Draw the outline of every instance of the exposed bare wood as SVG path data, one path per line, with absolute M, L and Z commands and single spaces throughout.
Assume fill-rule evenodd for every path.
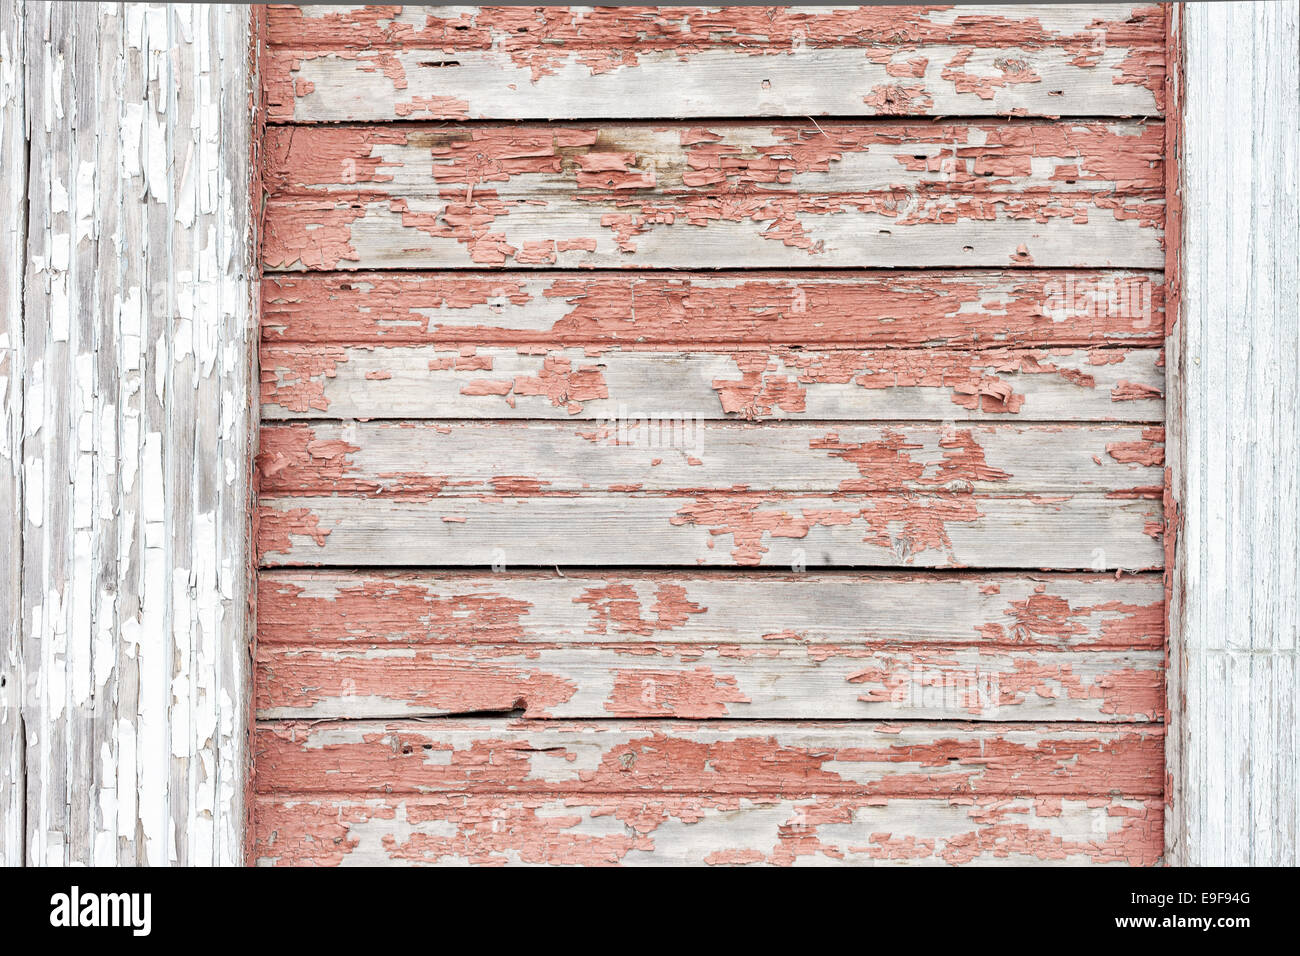
M 633 643 L 653 638 L 681 644 L 764 645 L 776 640 L 797 640 L 809 645 L 873 646 L 913 642 L 948 646 L 988 644 L 1031 650 L 1153 650 L 1163 647 L 1163 589 L 1157 575 L 1117 576 L 1110 574 L 777 573 L 647 572 L 493 573 L 272 570 L 259 575 L 259 646 L 340 645 L 371 642 L 400 646 L 451 643 L 476 644 Z
M 367 644 L 318 648 L 276 645 L 257 650 L 257 714 L 261 719 L 388 718 L 518 711 L 525 718 L 693 718 L 798 719 L 892 719 L 1152 721 L 1162 718 L 1164 705 L 1163 651 L 1090 652 L 1021 650 L 1000 646 L 952 647 L 900 644 L 883 647 L 816 646 L 781 636 L 759 647 L 682 645 L 668 643 L 553 645 L 432 645 L 414 648 Z
M 907 272 L 634 274 L 622 273 L 449 273 L 415 274 L 372 272 L 342 275 L 276 274 L 264 279 L 262 333 L 266 344 L 375 345 L 458 344 L 491 345 L 805 345 L 875 348 L 889 346 L 963 349 L 1102 345 L 1157 346 L 1163 344 L 1164 288 L 1160 273 L 1124 272 L 1024 271 Z
M 424 500 L 300 496 L 264 497 L 259 504 L 258 547 L 262 565 L 583 566 L 658 566 L 893 567 L 897 566 L 1144 570 L 1163 566 L 1161 502 L 1155 498 L 1090 495 L 1016 496 L 905 493 L 806 495 L 774 492 L 684 493 L 671 495 L 627 494 L 442 497 Z
M 584 266 L 699 268 L 922 266 L 1163 267 L 1163 125 L 1157 122 L 853 124 L 827 121 L 786 125 L 463 127 L 287 127 L 268 131 L 265 264 L 272 269 L 312 269 Z
M 262 413 L 265 419 L 316 418 L 576 418 L 614 423 L 634 418 L 779 419 L 918 421 L 1004 420 L 1031 421 L 1159 421 L 1163 418 L 1164 359 L 1157 349 L 947 351 L 939 349 L 856 351 L 817 351 L 794 348 L 716 350 L 644 350 L 626 347 L 595 348 L 284 345 L 261 347 Z
M 1164 788 L 1161 726 L 941 723 L 884 724 L 864 721 L 803 723 L 632 721 L 579 722 L 449 718 L 441 721 L 264 723 L 257 729 L 257 790 L 264 793 L 500 793 L 529 794 L 694 793 L 805 796 L 834 793 L 881 796 L 954 797 L 972 794 L 1161 796 Z
M 1300 693 L 1300 592 L 1297 430 L 1300 272 L 1300 5 L 1293 1 L 1275 3 L 1184 4 L 1180 32 L 1186 55 L 1177 90 L 1184 93 L 1180 147 L 1182 232 L 1181 260 L 1176 262 L 1183 294 L 1169 330 L 1169 355 L 1178 386 L 1171 412 L 1171 490 L 1178 516 L 1170 600 L 1170 787 L 1168 857 L 1175 864 L 1221 866 L 1296 866 L 1300 834 Z
M 1162 803 L 1158 798 L 1088 797 L 973 797 L 929 799 L 832 796 L 802 799 L 729 795 L 617 795 L 582 797 L 451 795 L 370 798 L 278 794 L 257 798 L 255 858 L 261 865 L 564 864 L 609 865 L 796 864 L 1154 865 L 1162 849 Z
M 1159 426 L 1071 425 L 870 426 L 848 423 L 831 425 L 722 423 L 682 419 L 640 419 L 613 423 L 481 422 L 323 423 L 267 424 L 260 432 L 259 486 L 263 495 L 342 494 L 375 497 L 418 497 L 512 493 L 668 491 L 944 491 L 1014 494 L 1124 493 L 1159 497 L 1164 481 L 1163 429 Z
M 248 408 L 254 327 L 249 186 L 251 131 L 248 19 L 240 7 L 27 4 L 25 9 L 24 101 L 32 147 L 25 197 L 30 221 L 23 300 L 22 607 L 26 789 L 26 862 L 36 864 L 207 864 L 241 862 L 245 832 L 244 793 L 248 775 L 247 654 L 249 454 L 254 431 Z
M 1164 58 L 1162 10 L 1153 5 L 774 8 L 596 8 L 276 7 L 269 18 L 272 47 L 266 80 L 270 116 L 276 120 L 319 121 L 347 120 L 668 116 L 930 114 L 1140 115 L 1160 112 Z

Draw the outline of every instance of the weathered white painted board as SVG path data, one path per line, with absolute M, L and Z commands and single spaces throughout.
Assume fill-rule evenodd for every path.
M 678 268 L 998 266 L 1161 268 L 1163 264 L 1163 123 L 853 124 L 826 122 L 783 125 L 411 128 L 405 127 L 284 127 L 268 132 L 265 264 L 270 270 L 475 267 L 655 267 Z
M 811 646 L 783 637 L 762 647 L 661 644 L 506 645 L 352 646 L 309 647 L 277 645 L 257 649 L 256 707 L 259 719 L 387 718 L 517 712 L 527 718 L 622 718 L 861 719 L 1037 720 L 1142 722 L 1160 720 L 1164 710 L 1163 650 L 1055 651 L 903 644 L 885 647 Z
M 776 640 L 799 641 L 810 646 L 915 644 L 1001 646 L 1027 650 L 1157 650 L 1163 647 L 1164 591 L 1157 575 L 933 573 L 850 573 L 576 572 L 559 575 L 553 571 L 496 573 L 297 570 L 266 570 L 259 576 L 258 611 L 259 645 L 442 644 L 613 644 L 665 640 L 678 644 L 767 645 Z
M 248 403 L 255 325 L 250 199 L 252 118 L 248 17 L 241 7 L 7 3 L 3 29 L 24 31 L 22 98 L 5 104 L 25 112 L 31 157 L 24 198 L 29 219 L 21 313 L 22 401 L 11 407 L 22 427 L 21 664 L 21 720 L 26 727 L 24 862 L 35 864 L 209 864 L 242 862 L 248 770 L 247 659 L 249 456 L 254 427 Z
M 570 865 L 905 865 L 1155 865 L 1162 850 L 1162 804 L 1158 798 L 971 797 L 928 799 L 835 796 L 801 799 L 723 795 L 615 795 L 580 798 L 439 795 L 379 798 L 277 795 L 257 798 L 255 855 L 259 865 L 565 864 Z
M 708 422 L 690 419 L 638 419 L 610 424 L 531 422 L 373 422 L 265 424 L 260 431 L 259 490 L 263 495 L 326 494 L 420 498 L 455 495 L 705 490 L 712 491 L 945 491 L 1008 494 L 1128 493 L 1163 496 L 1163 428 L 1155 426 L 1077 425 L 1012 426 L 1007 424 L 958 426 Z
M 0 866 L 17 866 L 23 863 L 25 786 L 23 766 L 26 735 L 22 716 L 22 563 L 22 458 L 24 339 L 22 323 L 23 276 L 26 265 L 26 228 L 24 204 L 27 176 L 26 115 L 24 105 L 24 37 L 22 5 L 9 0 L 0 0 L 0 399 L 3 419 L 0 428 L 0 549 L 5 555 L 0 572 L 0 847 Z
M 1169 814 L 1168 851 L 1171 862 L 1192 865 L 1296 866 L 1300 831 L 1300 596 L 1300 478 L 1300 428 L 1297 424 L 1300 282 L 1300 4 L 1288 2 L 1186 4 L 1181 28 L 1186 45 L 1181 163 L 1183 223 L 1181 308 L 1168 340 L 1176 390 L 1170 416 L 1173 485 L 1180 521 L 1171 597 L 1169 770 L 1173 795 Z
M 494 273 L 490 272 L 299 274 L 269 274 L 262 284 L 262 335 L 268 345 L 303 343 L 322 345 L 472 344 L 477 345 L 629 345 L 680 346 L 782 344 L 868 348 L 889 346 L 964 349 L 1092 345 L 1157 346 L 1164 344 L 1164 285 L 1160 273 L 1120 270 L 1082 271 L 1017 270 L 685 273 L 573 272 Z
M 448 497 L 421 501 L 309 496 L 263 497 L 259 503 L 258 548 L 262 565 L 405 566 L 645 566 L 894 567 L 898 566 L 1105 570 L 1147 570 L 1163 566 L 1161 501 L 1150 498 L 1112 498 L 1101 495 L 1010 496 L 898 493 L 817 495 L 707 492 L 676 495 L 623 494 Z
M 616 421 L 643 417 L 911 421 L 1011 420 L 1028 421 L 1161 421 L 1163 417 L 1164 359 L 1158 349 L 948 351 L 936 349 L 856 351 L 818 351 L 782 348 L 723 351 L 555 348 L 293 345 L 261 347 L 262 416 L 266 419 L 317 418 L 548 418 Z
M 936 8 L 859 7 L 601 8 L 276 7 L 269 18 L 268 106 L 273 120 L 313 121 L 419 119 L 872 114 L 1150 115 L 1162 110 L 1163 16 L 1156 5 L 1051 5 Z
M 448 718 L 432 721 L 263 722 L 256 731 L 258 793 L 528 793 L 561 795 L 631 793 L 783 794 L 787 796 L 830 794 L 954 797 L 973 794 L 1162 796 L 1164 787 L 1162 725 L 921 723 L 889 724 L 870 722 L 585 721 L 579 722 Z

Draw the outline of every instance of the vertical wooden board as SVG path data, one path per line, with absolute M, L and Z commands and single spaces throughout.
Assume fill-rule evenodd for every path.
M 1296 760 L 1300 644 L 1297 637 L 1298 472 L 1295 406 L 1298 400 L 1296 303 L 1300 300 L 1300 197 L 1295 186 L 1300 172 L 1300 65 L 1300 7 L 1288 4 L 1189 4 L 1182 7 L 1176 41 L 1185 54 L 1174 95 L 1183 97 L 1176 145 L 1180 162 L 1181 256 L 1170 257 L 1182 290 L 1168 328 L 1168 349 L 1177 387 L 1171 412 L 1171 499 L 1178 522 L 1170 590 L 1171 705 L 1169 859 L 1183 865 L 1295 866 L 1300 838 L 1300 780 Z
M 4 420 L 0 425 L 0 546 L 6 557 L 0 577 L 0 714 L 0 866 L 17 866 L 23 863 L 23 826 L 26 789 L 24 766 L 25 735 L 21 711 L 24 682 L 22 658 L 22 547 L 22 466 L 24 339 L 23 316 L 23 277 L 25 269 L 26 227 L 24 203 L 27 175 L 26 119 L 23 70 L 25 5 L 17 0 L 0 1 L 0 281 L 0 404 Z
M 25 190 L 29 227 L 21 311 L 24 328 L 21 573 L 24 685 L 26 862 L 47 864 L 238 863 L 243 857 L 248 678 L 244 641 L 250 558 L 247 535 L 252 431 L 247 402 L 255 331 L 248 191 L 251 135 L 247 19 L 234 7 L 28 5 L 25 26 L 24 100 L 32 158 Z
M 1162 110 L 1163 16 L 1159 5 L 962 6 L 958 7 L 655 7 L 275 8 L 269 19 L 270 54 L 266 79 L 269 110 L 274 121 L 429 119 L 766 115 L 1151 115 Z

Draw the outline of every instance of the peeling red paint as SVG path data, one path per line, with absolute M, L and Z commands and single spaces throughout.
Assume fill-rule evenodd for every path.
M 805 538 L 813 527 L 849 526 L 860 520 L 869 534 L 863 539 L 889 548 L 901 548 L 907 555 L 933 548 L 951 552 L 952 545 L 944 527 L 949 522 L 973 522 L 982 516 L 974 498 L 938 494 L 930 495 L 875 495 L 862 506 L 847 505 L 844 509 L 813 510 L 781 507 L 788 495 L 705 495 L 680 508 L 672 524 L 706 527 L 712 536 L 731 535 L 734 543 L 731 555 L 738 565 L 757 565 L 768 550 L 765 537 Z
M 654 616 L 653 621 L 643 618 L 641 598 L 632 584 L 614 584 L 587 588 L 574 602 L 589 605 L 592 613 L 592 621 L 588 628 L 589 633 L 598 634 L 617 633 L 649 636 L 658 631 L 670 631 L 686 623 L 689 616 L 703 613 L 706 609 L 688 599 L 686 589 L 680 585 L 662 583 L 656 588 L 655 599 L 649 610 Z
M 1073 32 L 1051 29 L 1034 16 L 982 12 L 935 18 L 944 7 L 876 8 L 865 7 L 818 11 L 789 8 L 723 8 L 714 10 L 684 7 L 601 8 L 579 11 L 563 8 L 485 8 L 453 12 L 428 12 L 423 25 L 395 17 L 400 7 L 371 6 L 342 12 L 310 13 L 292 7 L 276 8 L 268 17 L 271 52 L 265 72 L 266 97 L 273 120 L 292 119 L 295 96 L 310 92 L 293 86 L 302 61 L 331 55 L 367 64 L 361 69 L 381 72 L 391 80 L 398 116 L 407 102 L 397 94 L 407 86 L 407 78 L 393 51 L 495 52 L 504 62 L 528 71 L 531 84 L 572 64 L 592 76 L 637 68 L 643 58 L 668 55 L 684 63 L 705 52 L 725 51 L 744 56 L 787 57 L 802 49 L 860 48 L 870 60 L 888 65 L 891 75 L 923 76 L 926 68 L 916 54 L 932 46 L 965 48 L 960 60 L 976 49 L 1063 50 L 1077 66 L 1094 68 L 1107 48 L 1128 50 L 1113 82 L 1144 84 L 1161 105 L 1164 59 L 1162 11 L 1155 5 L 1092 21 L 1086 28 Z M 434 118 L 456 119 L 465 117 L 463 104 L 450 104 L 445 111 L 430 111 Z M 1013 64 L 997 64 L 1004 77 L 1018 77 L 1022 71 Z
M 995 482 L 1008 480 L 1011 476 L 1005 471 L 988 466 L 983 449 L 976 443 L 971 430 L 954 430 L 940 439 L 940 447 L 944 449 L 944 457 L 930 475 L 926 475 L 927 463 L 914 460 L 908 452 L 924 447 L 914 442 L 908 443 L 904 432 L 887 428 L 881 440 L 872 442 L 843 443 L 834 432 L 811 444 L 810 448 L 825 450 L 857 467 L 863 480 L 843 480 L 838 489 L 843 492 L 867 492 L 900 490 L 911 484 L 949 487 L 974 482 Z
M 261 401 L 265 404 L 275 404 L 295 412 L 306 412 L 309 408 L 327 412 L 329 405 L 324 392 L 324 379 L 335 376 L 338 363 L 347 361 L 346 349 L 338 347 L 310 348 L 288 346 L 284 347 L 264 347 L 261 351 Z
M 442 592 L 394 578 L 374 578 L 355 582 L 342 580 L 319 596 L 308 593 L 302 586 L 261 575 L 258 584 L 258 640 L 261 645 L 365 642 L 379 640 L 406 643 L 485 641 L 515 641 L 523 637 L 523 625 L 531 607 L 528 602 L 482 590 L 458 591 L 452 585 Z
M 409 275 L 358 273 L 343 278 L 289 275 L 266 276 L 262 288 L 262 332 L 265 343 L 372 344 L 704 344 L 801 344 L 809 341 L 850 347 L 919 346 L 977 349 L 1019 346 L 1158 345 L 1162 340 L 1164 296 L 1159 277 L 1122 273 L 1068 273 L 1042 271 L 1021 273 L 816 274 L 722 273 L 712 276 L 631 276 L 616 274 L 519 276 L 472 273 Z M 1108 289 L 1141 282 L 1151 290 L 1150 314 L 1088 309 L 1071 310 L 1068 321 L 1054 321 L 1045 305 L 1071 279 L 1082 289 Z M 547 325 L 521 327 L 533 313 L 553 302 L 565 305 L 565 312 Z
M 256 857 L 261 862 L 283 865 L 337 865 L 361 847 L 360 832 L 384 833 L 363 859 L 370 863 L 506 865 L 515 861 L 534 864 L 604 866 L 628 862 L 630 853 L 672 853 L 673 859 L 695 863 L 792 865 L 804 858 L 865 863 L 913 860 L 957 864 L 994 861 L 1119 863 L 1138 866 L 1156 864 L 1162 851 L 1162 805 L 1159 799 L 1070 801 L 1071 814 L 1083 811 L 1107 825 L 1085 837 L 1056 833 L 1050 825 L 1060 814 L 1031 800 L 996 797 L 955 798 L 934 808 L 963 807 L 966 819 L 956 830 L 932 837 L 882 831 L 859 833 L 853 822 L 871 808 L 894 809 L 894 801 L 846 797 L 811 798 L 792 804 L 777 797 L 744 797 L 702 794 L 685 796 L 614 795 L 556 799 L 542 796 L 481 797 L 457 795 L 412 796 L 395 803 L 355 798 L 264 797 L 258 800 Z M 775 808 L 786 820 L 749 838 L 763 840 L 761 847 L 710 849 L 672 838 L 669 821 L 687 825 L 752 815 L 769 816 Z M 913 801 L 897 800 L 898 820 L 908 820 L 925 811 Z
M 693 719 L 728 716 L 730 703 L 747 703 L 750 699 L 740 692 L 733 677 L 714 674 L 709 667 L 697 667 L 690 670 L 679 669 L 619 671 L 615 674 L 613 690 L 603 707 L 613 716 L 636 716 L 659 715 Z
M 292 508 L 286 511 L 262 506 L 258 511 L 257 526 L 257 548 L 259 555 L 269 552 L 290 553 L 292 549 L 291 536 L 310 537 L 318 547 L 324 547 L 326 538 L 330 533 L 330 529 L 322 529 L 319 524 L 319 518 L 307 508 Z
M 277 497 L 254 514 L 259 552 L 305 556 L 332 530 L 294 496 L 353 496 L 352 505 L 410 509 L 429 501 L 438 534 L 465 535 L 476 526 L 457 505 L 525 498 L 542 503 L 580 492 L 512 460 L 473 475 L 457 465 L 389 470 L 354 432 L 345 416 L 410 414 L 399 391 L 426 372 L 502 415 L 593 414 L 587 402 L 623 400 L 625 369 L 610 352 L 714 353 L 735 368 L 701 380 L 711 414 L 756 421 L 835 406 L 836 386 L 880 390 L 868 397 L 889 421 L 893 399 L 935 399 L 890 389 L 942 389 L 958 411 L 1040 418 L 1045 374 L 1118 403 L 1161 401 L 1158 376 L 1113 384 L 1133 348 L 1154 348 L 1177 319 L 1177 120 L 1009 120 L 1056 79 L 1061 57 L 1116 84 L 1152 90 L 1157 115 L 1175 97 L 1164 9 L 1150 6 L 1060 30 L 1049 17 L 955 8 L 271 8 L 262 81 L 269 116 L 278 122 L 320 105 L 334 84 L 313 71 L 322 66 L 392 93 L 364 123 L 271 127 L 258 169 L 268 194 L 262 255 L 267 269 L 352 270 L 359 266 L 467 266 L 467 271 L 268 276 L 263 281 L 262 403 L 284 417 L 327 413 L 345 417 L 328 431 L 292 421 L 263 427 L 257 459 L 259 493 Z M 729 534 L 736 564 L 759 565 L 775 537 L 810 543 L 850 536 L 890 549 L 903 565 L 927 549 L 955 564 L 951 533 L 998 523 L 982 511 L 1001 494 L 1025 496 L 1047 509 L 1083 496 L 1115 503 L 1164 544 L 1166 600 L 1151 577 L 928 572 L 914 580 L 968 584 L 946 625 L 905 621 L 816 621 L 715 589 L 719 574 L 263 572 L 258 583 L 256 848 L 262 863 L 638 863 L 646 853 L 708 865 L 790 864 L 803 861 L 1157 863 L 1163 850 L 1163 646 L 1178 511 L 1158 425 L 1096 439 L 1078 488 L 1026 486 L 1019 460 L 985 454 L 985 430 L 944 425 L 937 439 L 885 426 L 871 441 L 827 424 L 806 454 L 833 457 L 852 467 L 809 508 L 754 481 L 713 490 L 713 463 L 699 450 L 680 459 L 700 468 L 700 487 L 671 487 L 672 523 L 713 546 Z M 874 78 L 851 92 L 877 121 L 510 122 L 484 114 L 476 95 L 426 95 L 435 68 L 446 77 L 476 56 L 526 71 L 519 92 L 563 71 L 577 82 L 626 74 L 662 57 L 687 69 L 702 53 L 780 59 L 786 67 L 807 49 L 859 50 Z M 856 225 L 912 240 L 990 225 L 1013 236 L 994 249 L 965 247 L 984 271 L 792 271 L 834 264 L 835 244 Z M 1120 270 L 1035 268 L 1135 261 L 1128 253 L 1067 260 L 1043 248 L 1102 224 L 1164 243 L 1171 309 L 1165 309 L 1164 275 Z M 662 266 L 662 250 L 679 236 L 705 249 L 759 239 L 776 271 L 522 272 L 547 266 Z M 907 120 L 953 102 L 996 103 L 1003 120 Z M 630 471 L 581 494 L 665 493 Z M 892 727 L 864 722 L 796 724 L 805 712 L 890 716 Z M 345 407 L 344 395 L 363 388 L 404 411 Z M 863 589 L 913 580 L 907 573 L 856 576 Z M 425 346 L 415 367 L 375 346 Z M 808 575 L 768 574 L 765 585 L 814 580 Z M 1139 309 L 1127 298 L 1130 283 L 1150 294 Z
M 385 208 L 405 225 L 435 239 L 451 239 L 465 246 L 474 264 L 504 265 L 512 257 L 525 266 L 554 263 L 554 240 L 528 235 L 511 240 L 500 221 L 514 210 L 535 206 L 542 215 L 560 198 L 552 190 L 518 189 L 515 178 L 547 173 L 568 183 L 567 202 L 592 208 L 591 225 L 610 230 L 623 252 L 636 252 L 636 238 L 659 225 L 751 222 L 766 225 L 758 235 L 815 256 L 823 251 L 815 219 L 844 213 L 883 215 L 900 227 L 963 220 L 1089 221 L 1090 215 L 1106 214 L 1158 230 L 1163 225 L 1161 124 L 1138 126 L 1127 136 L 1105 123 L 917 126 L 854 125 L 830 121 L 810 127 L 768 127 L 772 145 L 755 143 L 748 127 L 734 127 L 717 134 L 683 131 L 679 146 L 661 138 L 647 146 L 639 128 L 487 127 L 438 130 L 387 129 L 378 141 L 361 130 L 294 126 L 291 144 L 270 153 L 267 181 L 275 187 L 268 206 L 268 265 L 337 267 L 358 259 L 350 225 L 370 208 Z M 794 188 L 794 176 L 832 172 L 848 154 L 898 150 L 909 150 L 893 160 L 920 179 L 909 186 L 881 185 L 846 172 L 821 187 Z M 433 176 L 428 186 L 400 185 L 389 171 L 420 160 L 428 154 Z M 1035 182 L 1035 162 L 1055 164 L 1047 182 Z M 417 211 L 410 206 L 416 195 L 438 211 Z M 571 241 L 589 249 L 598 239 L 595 233 Z M 666 170 L 681 169 L 679 181 L 669 181 Z
M 258 792 L 495 792 L 583 794 L 633 792 L 781 793 L 798 796 L 834 792 L 913 797 L 982 794 L 1015 795 L 1121 793 L 1133 796 L 1159 796 L 1163 787 L 1161 726 L 1125 729 L 1108 725 L 1032 726 L 1010 736 L 1006 726 L 973 724 L 932 725 L 932 740 L 894 744 L 881 739 L 875 724 L 800 724 L 751 732 L 725 724 L 640 723 L 636 725 L 519 721 L 507 730 L 489 723 L 451 722 L 434 726 L 418 722 L 371 724 L 355 731 L 347 722 L 279 723 L 258 728 Z M 581 764 L 561 784 L 549 777 L 545 763 L 566 756 Z M 598 764 L 585 754 L 589 745 L 600 747 Z M 808 733 L 824 734 L 810 750 Z

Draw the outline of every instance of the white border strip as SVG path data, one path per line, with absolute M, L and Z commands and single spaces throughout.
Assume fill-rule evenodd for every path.
M 1185 46 L 1182 172 L 1183 220 L 1181 311 L 1170 341 L 1171 393 L 1169 416 L 1180 432 L 1173 455 L 1173 492 L 1182 513 L 1171 605 L 1168 863 L 1187 865 L 1295 865 L 1300 812 L 1298 690 L 1300 683 L 1300 566 L 1297 562 L 1300 522 L 1300 170 L 1300 2 L 1279 2 L 1185 4 L 1182 25 Z

